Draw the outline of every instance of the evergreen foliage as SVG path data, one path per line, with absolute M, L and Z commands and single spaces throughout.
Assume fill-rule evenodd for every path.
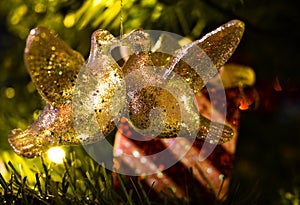
M 242 118 L 236 163 L 233 171 L 230 191 L 224 204 L 299 204 L 299 161 L 300 153 L 299 118 L 300 114 L 299 101 L 299 49 L 296 45 L 300 35 L 299 9 L 293 1 L 276 0 L 271 2 L 258 0 L 231 0 L 227 1 L 207 0 L 180 0 L 176 1 L 166 0 L 123 0 L 122 14 L 124 26 L 124 33 L 136 28 L 164 30 L 194 39 L 227 21 L 236 18 L 246 22 L 246 32 L 241 44 L 231 61 L 249 65 L 255 69 L 258 83 L 256 87 L 260 98 L 259 109 L 250 113 L 243 113 Z M 30 29 L 42 25 L 54 30 L 73 48 L 87 57 L 90 45 L 91 32 L 99 28 L 107 29 L 117 37 L 120 33 L 120 1 L 82 0 L 0 0 L 0 170 L 0 204 L 68 204 L 72 203 L 83 204 L 162 204 L 188 204 L 187 199 L 178 199 L 167 195 L 162 198 L 152 198 L 148 196 L 153 190 L 144 190 L 138 180 L 128 181 L 118 174 L 121 190 L 115 190 L 113 186 L 113 174 L 101 166 L 96 164 L 77 148 L 69 148 L 69 155 L 63 165 L 50 163 L 46 158 L 29 160 L 16 156 L 8 145 L 7 140 L 11 130 L 15 128 L 24 129 L 36 119 L 44 106 L 30 79 L 24 64 L 23 56 L 26 38 Z M 273 81 L 278 79 L 283 92 L 274 92 Z M 73 149 L 77 150 L 75 155 Z

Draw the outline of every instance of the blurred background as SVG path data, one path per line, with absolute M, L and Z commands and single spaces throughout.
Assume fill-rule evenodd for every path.
M 300 79 L 299 65 L 300 53 L 298 46 L 300 35 L 300 7 L 292 1 L 278 0 L 269 1 L 265 0 L 230 0 L 226 1 L 208 0 L 122 0 L 123 7 L 122 14 L 125 33 L 137 28 L 168 31 L 195 39 L 232 19 L 239 19 L 245 22 L 246 29 L 240 45 L 230 60 L 231 62 L 249 66 L 253 68 L 256 74 L 257 107 L 242 112 L 235 164 L 233 170 L 230 190 L 240 202 L 246 202 L 252 201 L 258 204 L 299 204 L 300 186 Z M 7 142 L 7 138 L 13 128 L 19 128 L 24 129 L 36 119 L 43 109 L 44 103 L 32 83 L 25 67 L 23 57 L 26 39 L 30 29 L 42 25 L 55 30 L 63 40 L 73 48 L 87 57 L 90 46 L 90 37 L 93 31 L 99 28 L 107 29 L 116 36 L 120 36 L 120 0 L 114 0 L 17 0 L 1 0 L 0 5 L 0 161 L 2 156 L 14 158 L 14 154 Z

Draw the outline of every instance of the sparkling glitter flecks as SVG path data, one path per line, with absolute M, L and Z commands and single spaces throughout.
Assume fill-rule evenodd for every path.
M 177 137 L 179 130 L 184 131 L 186 137 L 193 136 L 192 133 L 195 129 L 195 125 L 199 125 L 198 131 L 198 139 L 205 139 L 211 143 L 223 143 L 229 141 L 233 136 L 233 130 L 228 126 L 213 122 L 201 115 L 196 111 L 193 103 L 193 99 L 187 99 L 185 103 L 181 106 L 177 99 L 173 99 L 174 91 L 172 94 L 163 89 L 159 88 L 163 83 L 159 75 L 155 76 L 159 71 L 150 72 L 146 71 L 145 67 L 153 66 L 167 68 L 167 71 L 173 71 L 187 82 L 196 94 L 198 93 L 210 79 L 214 77 L 223 64 L 227 61 L 234 51 L 239 43 L 244 30 L 244 23 L 235 20 L 229 22 L 208 34 L 199 40 L 193 42 L 179 49 L 174 56 L 159 52 L 149 53 L 139 53 L 132 55 L 122 68 L 125 76 L 137 70 L 136 74 L 126 85 L 127 92 L 131 91 L 130 84 L 140 88 L 143 84 L 142 79 L 150 81 L 155 85 L 159 85 L 159 87 L 155 86 L 148 86 L 137 92 L 133 89 L 132 93 L 136 93 L 131 97 L 129 94 L 130 124 L 139 129 L 148 129 L 151 123 L 151 112 L 156 108 L 160 108 L 165 114 L 167 119 L 164 122 L 164 128 L 158 137 L 166 138 L 167 137 Z M 175 82 L 172 86 L 178 88 L 184 84 Z M 177 89 L 177 93 L 181 93 L 183 97 L 189 96 Z M 168 78 L 170 73 L 166 72 L 164 77 Z M 192 63 L 193 68 L 189 67 Z
M 84 59 L 81 54 L 73 50 L 61 40 L 52 32 L 46 28 L 41 27 L 31 30 L 31 31 L 28 37 L 25 52 L 25 62 L 31 77 L 37 89 L 47 103 L 54 105 L 64 104 L 68 100 L 72 99 L 73 88 L 78 74 L 81 68 L 84 63 Z
M 162 75 L 154 75 L 160 72 L 159 71 L 155 72 L 144 68 L 151 65 L 158 66 L 155 62 L 161 63 L 161 59 L 157 52 L 153 54 L 144 53 L 136 55 L 132 55 L 123 67 L 124 75 L 131 74 L 136 70 L 136 74 L 134 74 L 126 84 L 128 92 L 132 90 L 136 91 L 133 87 L 135 86 L 139 88 L 146 84 L 143 80 L 153 79 L 151 83 L 158 86 L 147 86 L 139 91 L 132 96 L 129 95 L 129 99 L 130 124 L 136 129 L 147 130 L 153 121 L 150 119 L 153 109 L 158 108 L 165 113 L 164 127 L 157 137 L 164 138 L 169 138 L 178 136 L 178 132 L 181 131 L 185 137 L 193 136 L 194 132 L 199 130 L 197 139 L 206 139 L 212 143 L 223 143 L 230 140 L 233 135 L 233 130 L 228 126 L 213 122 L 200 115 L 194 104 L 193 93 L 186 93 L 186 89 L 183 82 L 179 81 L 179 79 L 170 81 L 166 87 L 166 89 L 162 89 L 163 82 Z M 159 126 L 155 125 L 156 129 L 151 129 L 152 133 L 147 134 L 144 130 L 143 133 L 148 136 L 155 133 Z M 215 138 L 220 135 L 221 130 L 221 138 Z M 175 92 L 170 93 L 170 90 Z M 152 79 L 151 76 L 155 76 Z
M 207 34 L 202 38 L 182 47 L 170 61 L 169 66 L 169 73 L 165 74 L 166 78 L 172 70 L 185 79 L 186 79 L 187 83 L 193 88 L 195 93 L 199 92 L 209 80 L 215 76 L 220 68 L 224 65 L 231 56 L 237 47 L 242 37 L 244 30 L 244 23 L 240 21 L 236 20 L 232 20 L 213 31 Z M 188 65 L 193 65 L 193 70 L 192 68 Z
M 18 154 L 29 158 L 37 156 L 46 151 L 48 147 L 54 146 L 59 144 L 63 145 L 78 144 L 80 143 L 76 136 L 75 132 L 73 128 L 73 123 L 70 116 L 71 111 L 72 107 L 71 105 L 62 106 L 58 106 L 58 108 L 53 108 L 51 105 L 47 104 L 42 113 L 36 121 L 24 131 L 17 129 L 12 131 L 12 135 L 9 137 L 9 141 L 15 152 Z
M 127 93 L 118 96 L 132 96 L 128 99 L 114 99 L 116 89 L 122 87 L 131 88 L 127 85 L 122 86 L 122 81 L 128 73 L 147 66 L 164 67 L 169 71 L 163 74 L 155 71 L 153 77 L 161 76 L 156 79 L 148 76 L 147 80 L 162 85 L 160 81 L 170 81 L 172 70 L 185 81 L 195 93 L 199 92 L 212 76 L 217 74 L 218 70 L 228 59 L 232 54 L 240 41 L 244 28 L 244 23 L 235 20 L 227 23 L 200 39 L 179 49 L 173 56 L 163 54 L 164 48 L 169 51 L 165 44 L 171 40 L 166 36 L 160 38 L 153 53 L 141 52 L 153 45 L 146 33 L 140 30 L 134 31 L 123 38 L 122 42 L 129 48 L 129 59 L 122 69 L 108 54 L 114 46 L 118 46 L 113 36 L 108 31 L 98 30 L 93 34 L 91 50 L 87 65 L 83 66 L 84 60 L 80 54 L 70 48 L 51 31 L 43 27 L 34 29 L 29 34 L 25 51 L 25 61 L 33 82 L 46 103 L 46 107 L 40 117 L 25 131 L 17 130 L 9 137 L 9 141 L 15 152 L 23 156 L 30 157 L 38 156 L 49 147 L 59 144 L 79 144 L 80 142 L 75 133 L 73 125 L 72 112 L 74 115 L 72 108 L 75 82 L 81 68 L 88 70 L 87 75 L 81 78 L 92 80 L 82 85 L 86 94 L 82 94 L 78 99 L 86 97 L 88 103 L 93 97 L 93 105 L 85 105 L 92 108 L 97 120 L 95 125 L 84 125 L 85 129 L 96 127 L 106 136 L 114 127 L 114 118 L 125 102 L 129 108 L 132 119 L 128 117 L 129 123 L 136 129 L 148 127 L 149 110 L 157 106 L 168 115 L 166 122 L 165 130 L 160 137 L 175 137 L 178 129 L 183 128 L 187 134 L 196 127 L 199 131 L 198 139 L 210 138 L 210 143 L 225 142 L 231 139 L 233 132 L 231 128 L 217 123 L 212 123 L 194 110 L 193 99 L 189 99 L 186 95 L 180 97 L 181 105 L 166 91 L 155 86 L 150 86 L 133 95 Z M 182 105 L 186 106 L 180 116 L 187 120 L 186 124 L 180 122 L 177 110 Z M 208 61 L 205 55 L 209 57 L 217 69 L 210 67 L 203 69 Z M 214 131 L 218 133 L 222 130 L 221 140 L 214 138 Z M 180 91 L 180 84 L 175 81 L 170 85 Z M 197 69 L 197 73 L 189 66 L 192 60 Z M 86 117 L 81 109 L 79 116 Z M 194 52 L 200 47 L 204 52 Z M 141 76 L 149 73 L 140 71 Z M 82 106 L 84 101 L 77 101 Z M 77 118 L 74 122 L 81 123 Z M 121 102 L 117 106 L 114 102 Z M 126 84 L 130 81 L 125 80 Z M 96 138 L 92 140 L 100 140 Z
M 46 105 L 42 113 L 36 121 L 24 131 L 18 129 L 14 130 L 8 140 L 16 153 L 26 157 L 33 157 L 38 156 L 50 147 L 59 144 L 79 144 L 73 126 L 71 111 L 72 107 L 72 98 L 73 90 L 78 73 L 84 63 L 84 59 L 78 52 L 74 51 L 69 47 L 53 33 L 49 30 L 41 27 L 31 30 L 27 40 L 25 52 L 25 61 L 32 80 L 41 95 L 46 102 Z
M 96 30 L 92 36 L 90 55 L 86 64 L 79 73 L 77 82 L 73 96 L 73 109 L 74 123 L 77 133 L 80 133 L 80 142 L 86 144 L 101 140 L 109 134 L 114 129 L 117 115 L 116 114 L 122 105 L 122 99 L 113 100 L 119 87 L 123 88 L 122 84 L 123 74 L 120 67 L 113 58 L 110 51 L 117 42 L 114 36 L 107 31 L 103 30 Z M 125 93 L 118 95 L 119 96 L 125 96 Z

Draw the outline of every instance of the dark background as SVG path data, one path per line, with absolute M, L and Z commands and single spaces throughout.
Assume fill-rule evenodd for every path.
M 300 97 L 299 93 L 300 85 L 299 65 L 300 55 L 298 43 L 300 35 L 300 6 L 293 1 L 276 0 L 272 1 L 260 0 L 230 0 L 222 3 L 216 0 L 188 1 L 177 1 L 161 0 L 159 1 L 135 1 L 129 6 L 125 2 L 123 11 L 125 32 L 140 27 L 146 29 L 159 29 L 172 32 L 195 39 L 208 32 L 231 19 L 239 19 L 245 22 L 246 29 L 241 43 L 230 61 L 253 67 L 256 74 L 256 80 L 255 89 L 258 94 L 257 108 L 243 111 L 241 117 L 239 138 L 237 147 L 236 158 L 232 176 L 230 195 L 233 201 L 245 202 L 245 204 L 291 204 L 298 193 L 299 204 L 300 166 Z M 104 28 L 110 30 L 115 36 L 119 34 L 118 15 L 109 19 L 109 15 L 104 12 L 114 7 L 94 7 L 83 1 L 44 1 L 40 0 L 32 1 L 18 1 L 2 0 L 0 6 L 0 151 L 11 151 L 7 141 L 10 130 L 17 127 L 26 128 L 38 115 L 43 106 L 43 102 L 31 83 L 23 59 L 23 54 L 26 37 L 30 29 L 40 25 L 44 25 L 53 29 L 71 46 L 82 53 L 87 57 L 91 32 L 98 28 Z M 80 8 L 83 14 L 75 20 L 74 25 L 67 28 L 63 21 L 68 14 L 78 12 Z M 6 92 L 9 87 L 14 88 L 15 94 L 12 100 L 8 98 Z M 149 18 L 158 9 L 157 4 L 164 10 L 157 18 Z

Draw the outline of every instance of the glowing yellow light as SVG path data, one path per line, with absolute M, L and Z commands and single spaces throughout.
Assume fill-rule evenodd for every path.
M 93 2 L 93 6 L 96 6 L 101 3 L 102 0 L 94 0 Z
M 0 161 L 0 171 L 2 175 L 6 174 L 7 170 L 6 172 L 5 164 L 1 159 Z
M 10 20 L 11 24 L 15 25 L 18 24 L 25 14 L 27 13 L 28 9 L 26 5 L 24 4 L 20 6 L 16 9 L 15 10 Z
M 33 116 L 33 120 L 37 120 L 40 115 L 42 112 L 43 111 L 38 109 L 34 111 Z
M 26 86 L 29 93 L 33 93 L 35 90 L 36 89 L 33 83 L 32 82 L 31 80 L 27 85 L 28 86 Z
M 154 11 L 152 13 L 151 20 L 155 21 L 156 20 L 160 17 L 163 11 L 163 5 L 158 3 L 154 8 Z M 150 4 L 154 5 L 155 3 L 152 4 L 152 2 L 148 4 L 152 5 Z
M 158 179 L 159 178 L 162 178 L 163 176 L 163 174 L 160 170 L 157 174 Z
M 34 8 L 35 12 L 38 13 L 42 13 L 46 11 L 46 6 L 45 5 L 41 3 L 37 3 Z
M 63 163 L 63 159 L 65 158 L 65 152 L 62 148 L 58 147 L 53 147 L 49 149 L 48 152 L 48 156 L 49 160 L 53 162 L 58 164 Z
M 76 21 L 76 17 L 74 13 L 70 13 L 69 15 L 68 13 L 64 19 L 63 24 L 64 22 L 65 27 L 69 28 L 73 26 L 74 26 L 74 25 Z
M 5 93 L 6 97 L 10 99 L 14 98 L 15 94 L 15 92 L 14 88 L 10 87 L 9 87 L 5 89 Z

